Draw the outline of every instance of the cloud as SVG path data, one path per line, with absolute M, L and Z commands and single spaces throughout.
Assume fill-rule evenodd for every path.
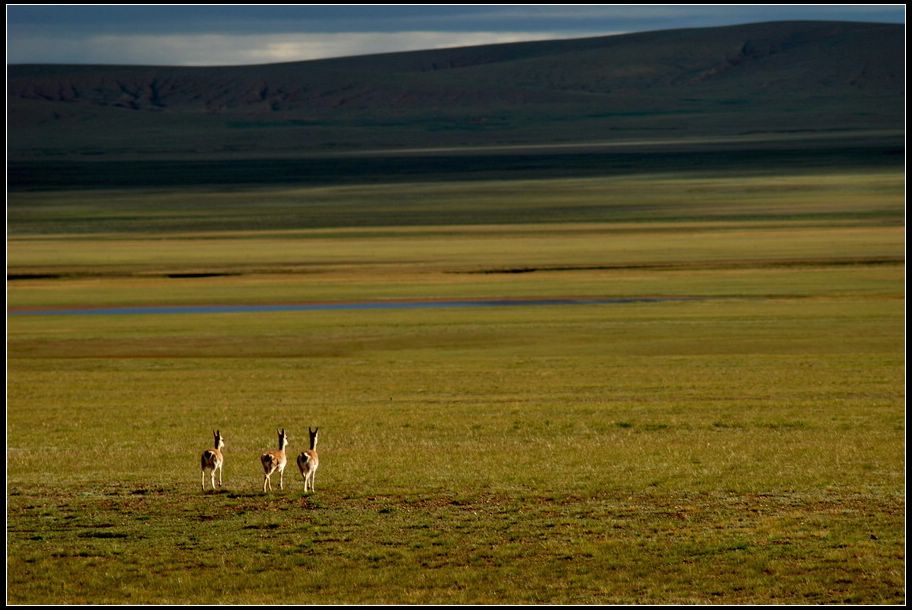
M 836 19 L 906 22 L 903 5 L 546 5 L 259 5 L 14 5 L 8 7 L 7 63 L 100 63 L 178 65 L 239 65 L 503 42 L 604 35 L 615 33 L 793 19 Z
M 562 38 L 572 36 L 561 32 L 364 32 L 328 34 L 254 34 L 102 35 L 60 40 L 36 36 L 22 41 L 9 51 L 8 61 L 15 64 L 24 61 L 35 63 L 100 63 L 195 66 L 240 65 L 297 61 L 365 54 Z

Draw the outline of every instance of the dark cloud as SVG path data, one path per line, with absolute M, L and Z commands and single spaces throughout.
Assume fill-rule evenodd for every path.
M 791 6 L 787 5 L 735 6 L 642 5 L 510 6 L 350 6 L 126 5 L 51 5 L 7 6 L 7 38 L 8 62 L 151 63 L 166 56 L 174 63 L 221 63 L 219 54 L 183 59 L 165 49 L 143 60 L 142 53 L 153 52 L 155 35 L 184 49 L 197 48 L 193 37 L 215 37 L 224 42 L 235 36 L 235 45 L 246 45 L 245 56 L 269 58 L 269 50 L 278 44 L 321 52 L 314 40 L 323 41 L 327 54 L 341 49 L 358 54 L 358 40 L 371 41 L 359 52 L 376 52 L 415 48 L 408 35 L 419 32 L 429 40 L 451 41 L 469 40 L 473 44 L 482 44 L 487 34 L 491 42 L 546 35 L 567 37 L 687 27 L 700 27 L 764 21 L 806 19 L 905 22 L 905 5 L 869 6 Z M 343 45 L 338 37 L 348 33 L 402 34 L 400 36 L 356 37 Z M 104 41 L 116 39 L 120 48 L 106 52 Z

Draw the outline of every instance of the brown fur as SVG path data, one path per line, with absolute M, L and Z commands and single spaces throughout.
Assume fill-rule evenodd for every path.
M 287 461 L 285 451 L 288 441 L 287 435 L 284 429 L 277 430 L 279 449 L 267 452 L 262 455 L 260 459 L 264 469 L 264 481 L 263 488 L 264 494 L 268 489 L 272 490 L 270 478 L 273 473 L 278 471 L 280 476 L 280 489 L 284 490 L 283 475 Z
M 301 474 L 304 479 L 305 491 L 314 491 L 314 483 L 315 473 L 319 465 L 319 458 L 316 450 L 316 446 L 318 438 L 318 428 L 311 430 L 309 427 L 310 443 L 310 449 L 303 451 L 297 458 L 297 464 Z
M 222 472 L 224 460 L 221 450 L 225 445 L 224 440 L 221 436 L 219 430 L 213 432 L 214 438 L 214 447 L 203 452 L 201 456 L 201 482 L 202 490 L 205 491 L 205 476 L 207 470 L 211 472 L 211 484 L 213 489 L 216 489 L 215 476 L 217 469 L 219 476 L 218 485 L 220 488 L 222 484 Z

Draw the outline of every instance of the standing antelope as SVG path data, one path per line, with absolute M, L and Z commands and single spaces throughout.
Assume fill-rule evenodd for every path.
M 201 456 L 201 483 L 202 491 L 205 491 L 206 470 L 211 470 L 211 484 L 213 489 L 216 489 L 215 478 L 215 473 L 217 469 L 219 474 L 218 486 L 222 487 L 222 479 L 223 457 L 221 449 L 225 447 L 224 438 L 220 435 L 220 431 L 217 430 L 213 432 L 214 438 L 214 447 L 203 452 Z
M 297 464 L 301 474 L 304 479 L 305 494 L 309 486 L 310 491 L 314 492 L 314 477 L 319 464 L 319 460 L 316 448 L 318 437 L 318 428 L 312 430 L 308 427 L 310 439 L 310 449 L 302 452 L 297 458 Z
M 272 490 L 270 476 L 277 470 L 280 475 L 280 489 L 284 490 L 283 477 L 283 472 L 287 462 L 286 458 L 285 449 L 288 443 L 288 438 L 283 427 L 281 430 L 277 430 L 279 449 L 263 454 L 260 459 L 265 472 L 263 488 L 264 494 L 268 488 Z

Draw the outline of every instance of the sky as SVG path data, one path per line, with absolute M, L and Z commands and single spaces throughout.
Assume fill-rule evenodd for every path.
M 201 66 L 259 64 L 377 53 L 533 40 L 595 36 L 688 27 L 707 27 L 765 21 L 818 20 L 905 23 L 905 5 L 447 5 L 7 5 L 7 63 L 131 64 Z

